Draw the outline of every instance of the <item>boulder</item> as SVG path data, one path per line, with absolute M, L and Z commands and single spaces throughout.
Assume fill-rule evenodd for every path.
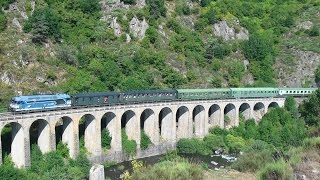
M 104 166 L 99 164 L 95 164 L 95 165 L 91 167 L 90 171 L 89 180 L 103 180 L 105 179 L 104 170 Z
M 249 39 L 249 35 L 248 30 L 244 29 L 246 28 L 240 27 L 237 31 L 234 27 L 230 27 L 227 23 L 226 21 L 221 21 L 219 22 L 214 24 L 214 32 L 215 36 L 217 36 L 222 37 L 225 41 L 234 40 L 247 40 Z
M 134 37 L 140 39 L 138 40 L 142 40 L 145 36 L 145 33 L 146 31 L 149 27 L 148 23 L 146 22 L 145 17 L 142 21 L 138 21 L 140 20 L 136 17 L 133 17 L 131 21 L 130 20 L 130 24 L 129 26 L 130 32 Z

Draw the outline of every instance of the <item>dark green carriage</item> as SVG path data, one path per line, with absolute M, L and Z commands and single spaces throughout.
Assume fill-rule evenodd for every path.
M 270 97 L 274 97 L 278 96 L 279 92 L 279 89 L 277 88 L 268 87 L 266 88 L 230 88 L 232 93 L 232 97 L 237 98 L 254 98 L 263 97 L 261 98 Z
M 188 100 L 205 99 L 218 99 L 229 98 L 231 97 L 231 93 L 230 89 L 226 88 L 221 88 L 217 89 L 178 89 L 178 99 L 184 100 Z
M 142 102 L 146 102 L 165 101 L 172 100 L 176 99 L 177 93 L 177 91 L 175 90 L 143 90 L 139 91 L 131 91 L 120 93 L 120 97 L 119 101 L 122 103 Z
M 102 93 L 97 93 L 79 94 L 75 94 L 71 96 L 72 104 L 74 106 L 95 106 L 106 105 L 110 105 L 114 104 L 119 103 L 119 97 L 120 93 L 116 92 L 100 92 Z

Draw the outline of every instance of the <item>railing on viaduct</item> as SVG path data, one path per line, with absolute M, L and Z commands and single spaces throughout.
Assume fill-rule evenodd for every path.
M 70 157 L 75 158 L 79 153 L 79 137 L 81 136 L 80 125 L 84 120 L 84 143 L 90 157 L 100 157 L 107 156 L 113 153 L 122 153 L 121 134 L 121 129 L 124 127 L 128 138 L 136 141 L 138 151 L 140 148 L 140 131 L 143 129 L 150 139 L 154 147 L 160 146 L 166 144 L 174 145 L 180 138 L 203 137 L 207 134 L 210 127 L 217 126 L 223 128 L 227 128 L 239 125 L 239 115 L 242 114 L 245 119 L 253 118 L 258 121 L 271 107 L 284 106 L 284 98 L 261 98 L 257 99 L 237 99 L 215 100 L 181 101 L 164 102 L 96 107 L 43 112 L 24 114 L 18 114 L 14 115 L 9 113 L 0 114 L 0 132 L 6 127 L 10 125 L 12 128 L 10 145 L 9 149 L 12 160 L 17 167 L 25 167 L 30 166 L 30 131 L 37 129 L 36 142 L 42 153 L 55 151 L 58 139 L 66 144 L 69 150 Z M 112 138 L 111 143 L 111 149 L 107 152 L 103 151 L 101 145 L 101 131 L 106 128 L 108 129 Z M 0 140 L 0 153 L 5 148 L 3 143 Z M 0 155 L 0 163 L 4 158 Z M 229 118 L 228 124 L 225 118 Z

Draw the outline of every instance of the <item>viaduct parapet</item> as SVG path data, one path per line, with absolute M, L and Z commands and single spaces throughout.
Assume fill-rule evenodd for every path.
M 22 114 L 15 115 L 11 114 L 0 114 L 0 133 L 5 127 L 10 124 L 12 128 L 12 133 L 10 147 L 10 152 L 12 160 L 17 167 L 28 167 L 32 163 L 30 159 L 31 130 L 36 129 L 37 133 L 36 142 L 43 154 L 55 150 L 59 139 L 68 146 L 70 158 L 76 158 L 79 153 L 79 143 L 80 133 L 84 131 L 84 145 L 87 149 L 89 158 L 94 161 L 99 162 L 108 160 L 120 161 L 130 157 L 123 156 L 121 138 L 121 129 L 124 128 L 129 139 L 137 141 L 137 158 L 155 155 L 165 152 L 167 149 L 174 148 L 177 141 L 182 138 L 189 138 L 193 137 L 202 138 L 207 134 L 210 127 L 218 126 L 222 128 L 230 128 L 239 124 L 239 117 L 241 113 L 245 119 L 253 118 L 259 121 L 268 110 L 273 107 L 283 107 L 285 98 L 259 98 L 255 99 L 237 99 L 215 100 L 183 101 L 162 102 L 152 103 L 95 107 L 36 113 Z M 103 151 L 101 144 L 101 131 L 106 128 L 108 129 L 112 138 L 111 145 L 111 149 L 107 152 Z M 153 146 L 143 152 L 140 148 L 141 129 L 149 136 Z M 0 153 L 4 147 L 0 142 Z M 4 157 L 0 156 L 0 162 L 2 163 Z

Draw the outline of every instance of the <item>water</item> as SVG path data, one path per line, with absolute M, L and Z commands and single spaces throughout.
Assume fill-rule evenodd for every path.
M 236 160 L 234 156 L 216 155 L 212 155 L 204 156 L 198 155 L 182 154 L 179 156 L 181 156 L 185 158 L 194 163 L 204 165 L 210 169 L 218 169 L 223 168 L 227 166 L 230 166 L 234 160 Z M 132 172 L 132 168 L 131 161 L 127 161 L 105 168 L 105 175 L 109 178 L 113 180 L 120 180 L 121 175 L 127 170 L 131 173 Z M 145 166 L 148 166 L 153 165 L 158 162 L 159 162 L 161 158 L 166 155 L 160 155 L 156 156 L 139 159 L 139 161 L 142 161 Z

